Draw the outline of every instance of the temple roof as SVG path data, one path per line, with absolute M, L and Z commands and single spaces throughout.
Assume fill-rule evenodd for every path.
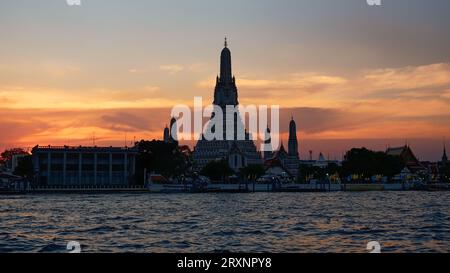
M 403 147 L 388 148 L 386 152 L 387 155 L 397 156 L 401 156 L 404 151 L 409 147 L 405 146 L 401 146 Z
M 396 156 L 400 157 L 401 159 L 404 163 L 410 170 L 415 171 L 424 169 L 423 165 L 421 163 L 414 154 L 409 146 L 406 145 L 401 147 L 388 148 L 386 152 L 387 155 Z
M 281 143 L 281 145 L 278 151 L 276 151 L 273 157 L 274 158 L 278 159 L 278 158 L 282 157 L 286 157 L 287 155 L 287 153 L 284 147 L 283 143 Z

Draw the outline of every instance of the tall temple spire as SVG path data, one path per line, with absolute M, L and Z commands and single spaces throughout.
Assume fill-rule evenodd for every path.
M 220 80 L 223 82 L 231 82 L 232 80 L 232 74 L 231 57 L 231 53 L 228 47 L 228 43 L 227 38 L 225 38 L 224 47 L 221 54 L 221 63 Z
M 214 95 L 214 100 L 213 104 L 223 107 L 230 105 L 234 106 L 238 105 L 238 93 L 234 76 L 232 74 L 231 56 L 231 52 L 228 46 L 228 41 L 225 37 L 224 47 L 222 50 L 220 58 L 220 75 L 216 79 L 216 85 Z
M 295 157 L 298 158 L 298 142 L 297 137 L 296 124 L 293 118 L 292 116 L 292 118 L 289 125 L 289 133 L 288 148 L 288 152 L 289 156 Z
M 443 147 L 443 151 L 442 162 L 445 163 L 449 160 L 448 159 L 446 151 L 446 147 L 445 138 L 444 140 Z
M 170 142 L 170 132 L 168 127 L 166 123 L 166 127 L 164 129 L 163 139 L 166 143 Z
M 209 163 L 221 159 L 225 160 L 230 168 L 237 172 L 241 169 L 251 165 L 262 165 L 261 153 L 257 149 L 250 133 L 245 130 L 245 126 L 240 111 L 227 111 L 227 106 L 238 106 L 238 92 L 232 72 L 231 59 L 231 53 L 229 48 L 228 39 L 219 41 L 225 45 L 221 48 L 220 63 L 220 72 L 216 79 L 216 84 L 214 90 L 214 96 L 213 105 L 221 108 L 222 112 L 222 122 L 220 122 L 220 116 L 215 108 L 211 114 L 211 118 L 203 131 L 214 133 L 215 137 L 209 140 L 204 133 L 200 139 L 199 139 L 194 149 L 192 157 L 195 163 L 193 167 L 193 171 L 200 171 Z M 234 125 L 234 129 L 226 125 Z M 221 130 L 223 134 L 222 138 L 219 134 Z

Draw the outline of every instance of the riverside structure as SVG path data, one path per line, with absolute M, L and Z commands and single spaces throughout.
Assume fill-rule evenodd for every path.
M 52 186 L 71 187 L 76 186 L 80 187 L 101 186 L 114 187 L 127 186 L 131 185 L 135 175 L 135 170 L 137 149 L 133 147 L 86 147 L 80 146 L 76 147 L 66 146 L 35 146 L 32 150 L 33 162 L 33 166 L 35 174 L 35 185 L 40 186 Z

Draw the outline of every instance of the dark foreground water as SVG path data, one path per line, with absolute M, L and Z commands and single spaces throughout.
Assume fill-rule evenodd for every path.
M 265 193 L 243 194 L 179 194 L 63 195 L 0 196 L 0 252 L 66 252 L 67 242 L 74 240 L 80 242 L 83 252 L 296 252 L 367 252 L 366 245 L 369 241 L 379 241 L 383 252 L 450 252 L 450 192 L 373 192 L 359 193 L 338 192 L 334 193 Z

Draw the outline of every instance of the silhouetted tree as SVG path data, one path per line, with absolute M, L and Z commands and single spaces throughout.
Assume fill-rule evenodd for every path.
M 136 165 L 137 184 L 142 185 L 144 184 L 144 169 L 147 169 L 147 172 L 154 172 L 165 176 L 166 177 L 177 177 L 185 173 L 188 167 L 188 159 L 186 158 L 186 154 L 181 151 L 176 143 L 169 143 L 161 141 L 145 141 L 143 140 L 135 144 L 138 150 Z
M 446 163 L 448 164 L 443 164 L 440 168 L 441 182 L 450 182 L 450 164 Z
M 335 174 L 339 174 L 340 175 L 342 171 L 342 168 L 335 163 L 331 163 L 324 167 L 315 166 L 307 165 L 301 165 L 299 170 L 300 176 L 299 178 L 301 182 L 306 182 L 307 178 L 309 177 L 313 177 L 314 179 L 323 180 L 327 178 L 327 177 Z
M 342 175 L 346 176 L 354 174 L 363 175 L 366 179 L 374 175 L 383 175 L 389 177 L 391 177 L 398 173 L 404 168 L 404 164 L 400 157 L 392 156 L 387 154 L 383 152 L 376 152 L 369 150 L 365 148 L 354 148 L 346 153 L 345 158 L 342 164 Z
M 14 174 L 20 176 L 31 179 L 34 175 L 34 172 L 32 160 L 32 156 L 31 155 L 27 155 L 29 156 L 22 157 L 18 159 L 18 164 L 16 168 L 15 169 Z
M 13 148 L 11 149 L 7 149 L 3 152 L 0 155 L 6 165 L 10 168 L 11 166 L 11 162 L 14 155 L 26 155 L 30 154 L 23 149 L 21 148 Z
M 212 161 L 207 164 L 202 170 L 200 173 L 205 176 L 209 177 L 212 180 L 225 180 L 226 177 L 231 175 L 235 172 L 229 167 L 227 160 L 221 160 L 219 161 Z
M 248 180 L 253 181 L 260 177 L 260 176 L 264 175 L 265 171 L 264 167 L 263 165 L 253 164 L 252 165 L 248 165 L 248 166 L 241 169 L 241 171 L 242 175 L 248 179 Z
M 299 174 L 300 178 L 299 178 L 301 182 L 306 182 L 307 178 L 311 177 L 318 178 L 320 171 L 321 171 L 320 168 L 304 164 L 306 165 L 300 165 L 299 170 Z

